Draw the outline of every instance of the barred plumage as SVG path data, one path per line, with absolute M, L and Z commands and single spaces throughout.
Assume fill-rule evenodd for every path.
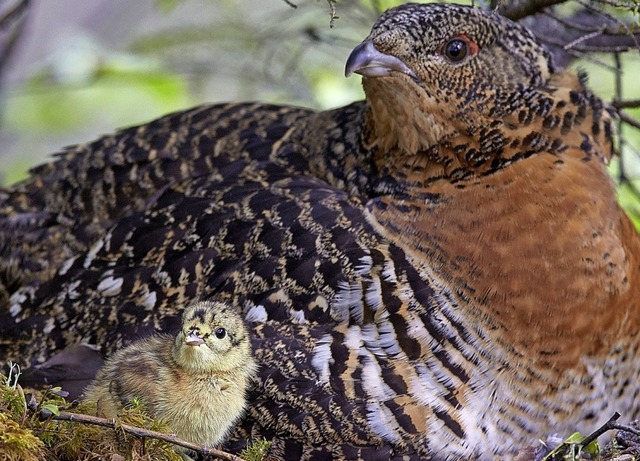
M 618 410 L 630 418 L 640 413 L 640 238 L 616 203 L 614 187 L 604 168 L 612 153 L 610 117 L 602 102 L 587 89 L 583 78 L 557 70 L 529 32 L 503 18 L 460 5 L 407 5 L 387 11 L 348 60 L 347 72 L 362 73 L 367 101 L 320 113 L 297 108 L 250 104 L 199 107 L 68 150 L 54 163 L 35 169 L 30 180 L 5 192 L 1 204 L 2 284 L 9 307 L 1 310 L 2 355 L 31 365 L 77 342 L 99 345 L 106 354 L 151 331 L 172 331 L 178 308 L 198 299 L 217 299 L 240 308 L 251 326 L 260 381 L 249 397 L 249 410 L 228 447 L 235 450 L 250 436 L 271 439 L 273 456 L 288 459 L 507 459 L 549 434 L 589 430 Z M 34 369 L 35 379 L 53 379 L 54 369 Z

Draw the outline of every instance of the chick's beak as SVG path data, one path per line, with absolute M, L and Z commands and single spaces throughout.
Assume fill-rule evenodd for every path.
M 345 71 L 345 76 L 348 77 L 354 73 L 369 77 L 389 76 L 394 71 L 406 74 L 415 80 L 417 80 L 415 73 L 399 59 L 391 55 L 389 55 L 379 52 L 374 46 L 371 40 L 366 40 L 354 48 L 347 60 Z
M 204 344 L 204 340 L 200 337 L 194 332 L 192 331 L 187 335 L 185 339 L 185 343 L 190 346 L 198 346 L 202 344 Z

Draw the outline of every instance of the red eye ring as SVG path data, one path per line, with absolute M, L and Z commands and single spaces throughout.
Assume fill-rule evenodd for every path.
M 440 47 L 439 52 L 442 55 L 451 62 L 456 63 L 461 62 L 466 58 L 475 55 L 479 50 L 479 46 L 464 34 L 459 34 L 452 37 Z

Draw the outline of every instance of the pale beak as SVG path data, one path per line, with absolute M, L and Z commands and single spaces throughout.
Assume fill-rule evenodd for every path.
M 348 77 L 354 73 L 369 77 L 375 77 L 388 76 L 394 71 L 406 74 L 416 81 L 417 79 L 416 74 L 399 59 L 393 56 L 379 52 L 374 46 L 372 41 L 367 40 L 356 46 L 348 58 L 345 69 L 345 76 Z
M 185 339 L 185 343 L 190 346 L 198 346 L 204 344 L 204 340 L 196 334 L 192 332 L 187 335 Z

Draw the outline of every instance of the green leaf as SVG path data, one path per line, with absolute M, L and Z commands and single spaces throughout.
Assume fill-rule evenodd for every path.
M 582 436 L 580 432 L 575 432 L 563 441 L 564 444 L 576 444 L 581 442 L 584 438 L 584 436 Z
M 41 408 L 49 411 L 56 416 L 58 416 L 60 413 L 58 406 L 54 404 L 44 404 L 40 406 L 42 407 Z

